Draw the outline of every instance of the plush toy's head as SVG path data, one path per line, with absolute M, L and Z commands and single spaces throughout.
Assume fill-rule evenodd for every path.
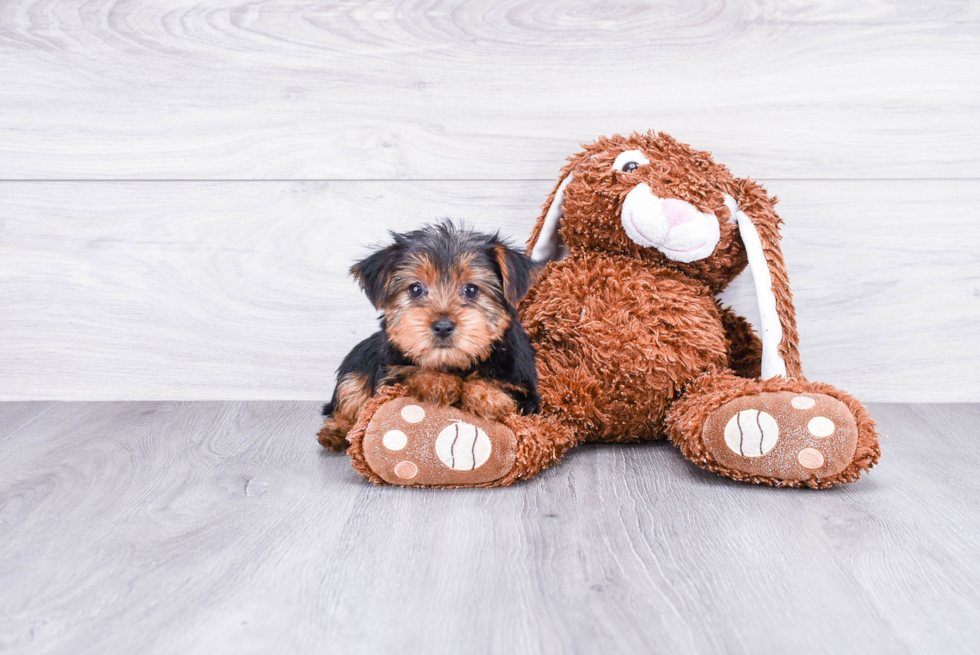
M 707 152 L 697 151 L 665 134 L 652 132 L 600 138 L 570 159 L 533 230 L 529 244 L 529 255 L 539 263 L 592 253 L 619 254 L 668 268 L 704 282 L 711 293 L 718 293 L 750 263 L 759 296 L 763 344 L 769 356 L 763 358 L 763 376 L 800 374 L 792 298 L 779 245 L 780 220 L 774 210 L 775 198 L 769 198 L 759 183 L 734 177 L 727 168 L 715 162 Z
M 572 254 L 587 251 L 620 252 L 676 268 L 704 281 L 717 291 L 731 281 L 746 265 L 746 254 L 726 198 L 735 197 L 740 205 L 750 182 L 734 178 L 727 168 L 714 162 L 709 153 L 693 149 L 665 134 L 651 133 L 603 137 L 569 159 L 562 172 L 564 177 L 537 224 L 532 240 L 532 258 L 544 260 L 560 258 L 562 247 Z

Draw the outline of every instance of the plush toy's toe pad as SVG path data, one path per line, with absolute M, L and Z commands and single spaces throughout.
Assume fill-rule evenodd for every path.
M 845 404 L 826 394 L 779 391 L 743 396 L 726 403 L 709 415 L 703 434 L 704 445 L 720 465 L 748 474 L 778 479 L 802 481 L 814 478 L 826 478 L 840 473 L 852 462 L 856 451 L 858 432 L 854 417 Z
M 405 486 L 471 486 L 492 482 L 506 476 L 516 464 L 517 439 L 514 433 L 502 423 L 490 421 L 453 407 L 420 401 L 410 397 L 399 397 L 381 406 L 369 422 L 363 438 L 363 451 L 365 462 L 380 477 L 388 483 Z

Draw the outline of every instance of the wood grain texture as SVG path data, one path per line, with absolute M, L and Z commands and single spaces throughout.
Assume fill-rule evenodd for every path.
M 597 135 L 656 128 L 714 153 L 739 174 L 767 178 L 979 178 L 980 10 L 970 1 L 915 2 L 880 0 L 760 3 L 753 0 L 586 1 L 398 2 L 347 0 L 335 3 L 114 0 L 11 0 L 0 5 L 0 175 L 6 179 L 551 179 L 559 162 Z
M 0 183 L 0 359 L 0 399 L 326 399 L 332 391 L 334 370 L 353 345 L 376 329 L 375 312 L 346 275 L 347 267 L 385 238 L 386 229 L 407 229 L 449 213 L 523 243 L 551 182 Z M 980 223 L 972 217 L 980 201 L 980 186 L 962 182 L 780 182 L 768 185 L 782 199 L 779 209 L 786 222 L 784 247 L 798 308 L 804 366 L 809 378 L 834 383 L 867 401 L 980 401 L 980 251 Z M 744 275 L 724 297 L 751 320 L 756 308 L 751 281 Z
M 188 403 L 0 403 L 0 649 L 7 653 L 377 653 L 392 652 L 459 653 L 967 653 L 980 649 L 980 573 L 976 427 L 980 419 L 979 405 L 873 405 L 871 409 L 886 437 L 881 465 L 854 485 L 825 491 L 783 490 L 737 484 L 698 470 L 667 444 L 581 447 L 537 479 L 505 489 L 440 491 L 374 487 L 353 472 L 345 456 L 321 453 L 312 436 L 318 422 L 314 402 Z M 34 421 L 12 432 L 6 427 L 30 415 Z

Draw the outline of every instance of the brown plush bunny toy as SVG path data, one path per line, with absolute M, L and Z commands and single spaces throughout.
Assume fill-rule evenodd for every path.
M 570 159 L 531 236 L 531 257 L 550 263 L 522 306 L 522 321 L 535 344 L 544 412 L 561 415 L 573 428 L 576 440 L 625 442 L 669 437 L 691 462 L 734 479 L 780 486 L 821 488 L 855 480 L 876 462 L 880 452 L 873 422 L 863 404 L 831 386 L 807 381 L 802 373 L 792 296 L 779 242 L 779 220 L 772 200 L 757 182 L 736 178 L 708 154 L 676 141 L 668 135 L 649 133 L 600 139 Z M 745 321 L 714 299 L 747 265 L 754 279 L 760 313 L 761 347 Z
M 348 438 L 353 467 L 376 482 L 414 486 L 502 486 L 533 475 L 557 461 L 568 448 L 586 441 L 633 442 L 667 437 L 696 465 L 734 479 L 777 486 L 822 488 L 853 481 L 877 462 L 880 452 L 874 423 L 863 404 L 830 385 L 807 381 L 802 373 L 792 297 L 779 242 L 779 220 L 772 200 L 757 182 L 737 178 L 705 152 L 695 150 L 663 133 L 601 138 L 570 159 L 533 230 L 528 249 L 533 259 L 548 263 L 520 307 L 521 320 L 535 348 L 542 406 L 541 416 L 510 415 L 497 422 L 409 397 L 404 387 L 387 387 L 366 405 Z M 748 264 L 759 302 L 761 343 L 746 321 L 714 299 Z M 408 444 L 409 448 L 388 449 L 385 436 L 393 434 Z M 400 478 L 399 466 L 413 475 Z

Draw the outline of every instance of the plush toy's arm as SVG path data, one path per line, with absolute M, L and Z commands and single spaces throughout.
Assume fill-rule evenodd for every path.
M 799 340 L 789 280 L 780 246 L 779 227 L 782 221 L 774 211 L 775 198 L 770 199 L 759 184 L 750 180 L 738 180 L 732 197 L 726 199 L 726 204 L 738 224 L 741 237 L 746 249 L 756 290 L 762 324 L 759 328 L 763 348 L 761 377 L 765 379 L 781 375 L 788 378 L 803 378 L 798 345 Z

